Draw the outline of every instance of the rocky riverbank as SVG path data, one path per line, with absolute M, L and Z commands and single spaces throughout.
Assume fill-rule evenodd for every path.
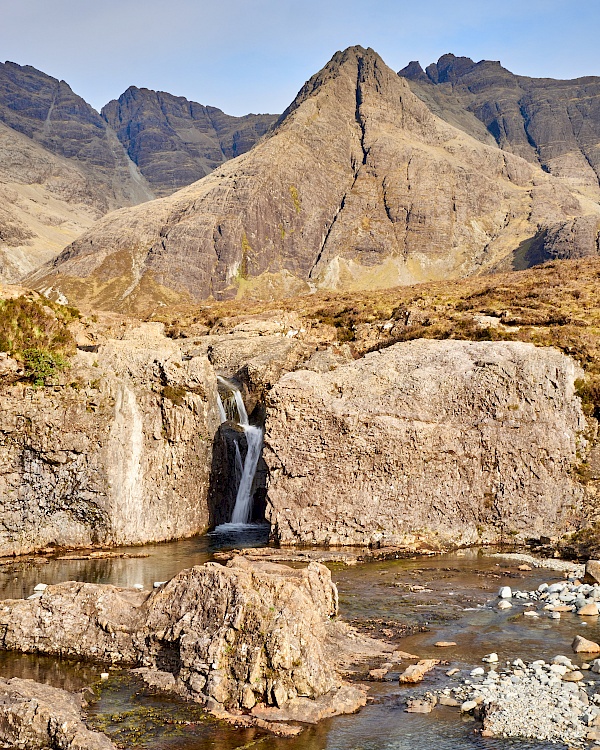
M 224 566 L 213 562 L 187 570 L 153 591 L 71 582 L 42 588 L 33 599 L 3 601 L 0 610 L 0 628 L 3 633 L 3 648 L 29 653 L 40 653 L 133 667 L 149 685 L 198 701 L 219 717 L 269 728 L 281 733 L 289 721 L 312 723 L 328 716 L 356 711 L 366 701 L 363 687 L 344 683 L 343 677 L 353 663 L 392 655 L 392 647 L 362 636 L 345 624 L 331 620 L 337 613 L 337 590 L 326 567 L 315 562 L 300 570 L 281 565 L 250 562 L 239 556 Z

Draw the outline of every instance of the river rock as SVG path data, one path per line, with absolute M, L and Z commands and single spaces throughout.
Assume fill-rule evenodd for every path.
M 103 734 L 88 730 L 82 720 L 81 711 L 81 699 L 65 691 L 29 680 L 14 678 L 8 680 L 0 679 L 0 740 L 4 747 L 25 748 L 29 750 L 44 750 L 49 747 L 63 750 L 115 750 L 113 743 Z
M 582 487 L 571 477 L 585 422 L 573 380 L 582 374 L 576 364 L 558 351 L 523 343 L 417 340 L 391 346 L 328 373 L 298 371 L 283 376 L 269 394 L 264 457 L 270 471 L 267 513 L 274 537 L 282 544 L 378 545 L 431 543 L 452 545 L 498 539 L 497 518 L 518 538 L 557 534 L 566 529 L 573 505 L 582 499 Z
M 409 666 L 399 677 L 399 681 L 401 684 L 412 683 L 417 683 L 422 681 L 426 673 L 432 670 L 441 661 L 434 659 L 425 659 L 420 661 L 415 665 Z
M 584 679 L 584 675 L 578 670 L 574 670 L 565 673 L 562 677 L 563 681 L 568 682 L 579 682 Z
M 436 647 L 440 648 L 444 648 L 453 647 L 457 645 L 457 643 L 453 641 L 438 641 L 433 645 Z
M 3 648 L 143 667 L 142 677 L 152 684 L 168 688 L 207 705 L 212 710 L 249 708 L 255 703 L 282 708 L 298 697 L 310 701 L 292 704 L 308 716 L 310 702 L 328 694 L 315 711 L 329 716 L 348 705 L 354 712 L 362 700 L 357 693 L 336 694 L 343 685 L 337 665 L 350 653 L 359 654 L 362 640 L 355 631 L 329 619 L 337 613 L 337 591 L 327 567 L 312 562 L 303 570 L 266 562 L 250 562 L 238 556 L 224 566 L 212 562 L 183 571 L 159 589 L 149 592 L 104 585 L 68 582 L 48 587 L 37 601 L 5 600 L 0 607 L 0 626 L 4 631 Z M 376 656 L 381 657 L 386 649 L 380 648 Z M 379 644 L 366 638 L 365 644 Z M 422 670 L 430 668 L 426 661 Z
M 406 712 L 411 713 L 417 713 L 424 714 L 431 713 L 437 703 L 437 699 L 433 700 L 423 699 L 413 699 L 408 701 L 407 705 Z
M 577 635 L 572 643 L 572 647 L 575 653 L 600 653 L 600 645 L 594 642 Z
M 585 581 L 588 583 L 600 583 L 600 561 L 591 559 L 586 562 L 585 571 Z
M 511 588 L 508 586 L 504 586 L 500 588 L 498 596 L 502 599 L 509 599 L 513 596 Z
M 598 616 L 600 612 L 599 613 L 598 605 L 594 602 L 588 602 L 578 609 L 577 614 L 581 616 Z
M 18 383 L 0 389 L 0 516 L 0 555 L 21 554 L 49 546 L 78 546 L 135 544 L 190 536 L 206 530 L 211 522 L 209 495 L 213 441 L 220 425 L 214 373 L 206 355 L 185 359 L 177 343 L 164 335 L 161 323 L 122 325 L 118 338 L 103 337 L 92 351 L 78 351 L 59 386 L 38 389 Z
M 498 603 L 497 608 L 500 610 L 509 609 L 507 608 L 512 608 L 512 603 L 507 600 L 502 600 Z

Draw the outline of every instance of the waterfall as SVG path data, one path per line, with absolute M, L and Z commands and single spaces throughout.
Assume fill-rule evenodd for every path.
M 230 524 L 222 524 L 220 528 L 227 526 L 249 525 L 252 514 L 252 486 L 263 444 L 263 429 L 257 426 L 250 425 L 248 416 L 241 392 L 235 385 L 221 376 L 217 376 L 218 382 L 233 394 L 238 426 L 245 432 L 247 447 L 246 458 L 242 461 L 239 445 L 235 442 L 235 476 L 237 487 L 236 498 Z M 222 422 L 227 421 L 230 403 L 232 399 L 226 398 L 225 405 L 219 393 L 218 396 L 219 410 Z
M 219 393 L 217 391 L 217 400 L 220 417 L 221 424 L 222 424 L 227 421 L 227 416 L 223 402 Z

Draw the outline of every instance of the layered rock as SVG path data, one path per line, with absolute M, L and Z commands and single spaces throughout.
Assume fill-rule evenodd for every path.
M 424 70 L 414 61 L 398 73 L 411 81 L 411 88 L 441 116 L 478 138 L 482 136 L 481 128 L 474 121 L 476 117 L 502 148 L 519 155 L 572 185 L 588 189 L 597 199 L 600 195 L 600 77 L 589 76 L 572 80 L 558 80 L 514 75 L 498 62 L 485 60 L 476 63 L 469 58 L 447 54 Z
M 273 129 L 254 149 L 172 196 L 106 217 L 29 281 L 38 289 L 53 287 L 71 299 L 108 309 L 139 308 L 138 290 L 144 289 L 144 304 L 166 302 L 168 289 L 188 299 L 242 295 L 271 298 L 319 287 L 352 289 L 385 287 L 441 278 L 457 278 L 490 270 L 511 261 L 521 246 L 537 235 L 541 228 L 588 213 L 600 213 L 597 203 L 584 204 L 564 185 L 525 160 L 477 140 L 436 117 L 410 89 L 407 81 L 393 73 L 373 51 L 355 47 L 336 54 L 325 68 L 308 81 Z
M 168 93 L 130 87 L 119 98 L 108 103 L 102 110 L 102 116 L 115 132 L 128 153 L 158 196 L 167 195 L 202 178 L 226 161 L 248 151 L 276 120 L 276 115 L 248 115 L 241 117 L 233 117 L 214 107 L 208 107 Z
M 29 680 L 14 678 L 9 680 L 0 679 L 0 740 L 4 747 L 27 748 L 27 750 L 47 750 L 48 748 L 64 750 L 115 750 L 113 743 L 103 734 L 88 730 L 82 720 L 81 699 L 63 690 Z
M 34 388 L 19 382 L 4 387 L 0 394 L 0 506 L 0 554 L 24 553 L 49 545 L 132 544 L 189 536 L 206 530 L 210 524 L 208 499 L 213 439 L 219 425 L 214 371 L 205 356 L 184 357 L 179 346 L 163 335 L 161 324 L 127 325 L 117 326 L 119 338 L 105 338 L 94 344 L 82 330 L 79 336 L 81 346 L 70 366 L 54 387 Z
M 299 371 L 283 376 L 268 396 L 264 457 L 269 469 L 267 512 L 275 538 L 282 544 L 409 544 L 450 545 L 556 535 L 568 531 L 584 491 L 571 474 L 578 463 L 585 424 L 580 402 L 574 392 L 574 380 L 582 374 L 574 362 L 555 350 L 521 343 L 418 340 L 392 346 L 326 373 Z
M 307 710 L 326 695 L 331 701 L 343 685 L 329 643 L 333 626 L 329 621 L 337 612 L 337 591 L 327 567 L 314 562 L 302 570 L 269 563 L 251 563 L 243 558 L 234 558 L 226 567 L 212 562 L 181 572 L 167 584 L 151 593 L 116 588 L 112 586 L 68 582 L 48 587 L 38 600 L 5 600 L 0 608 L 0 624 L 4 631 L 3 648 L 132 665 L 137 665 L 146 681 L 200 701 L 213 710 L 252 709 L 258 704 L 282 707 L 292 701 L 295 708 L 304 704 Z M 340 704 L 350 712 L 365 702 L 362 690 L 345 688 Z M 360 640 L 354 632 L 344 640 L 356 642 L 355 651 L 360 650 Z

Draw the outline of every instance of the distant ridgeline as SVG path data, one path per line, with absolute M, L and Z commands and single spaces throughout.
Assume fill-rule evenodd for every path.
M 132 87 L 97 113 L 62 81 L 14 63 L 0 64 L 0 281 L 23 281 L 56 299 L 113 310 L 137 311 L 175 302 L 230 297 L 277 298 L 319 289 L 373 289 L 529 267 L 548 260 L 598 254 L 600 218 L 600 77 L 563 81 L 516 76 L 496 63 L 446 55 L 425 70 L 414 61 L 396 75 L 371 48 L 353 47 L 339 53 L 306 83 L 284 114 L 235 117 L 171 94 Z

